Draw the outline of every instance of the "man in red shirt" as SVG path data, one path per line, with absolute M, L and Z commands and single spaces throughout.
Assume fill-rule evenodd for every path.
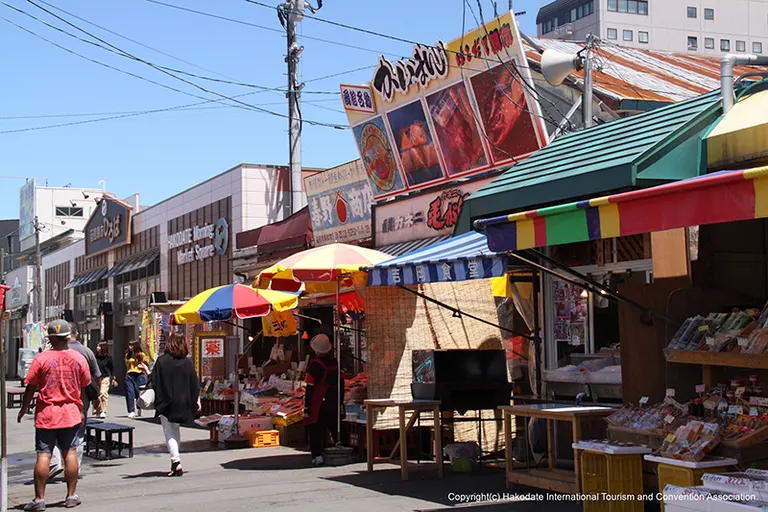
M 35 415 L 37 462 L 35 469 L 35 499 L 24 507 L 26 511 L 45 511 L 45 489 L 49 474 L 51 454 L 56 445 L 61 450 L 65 465 L 65 477 L 67 484 L 67 496 L 63 506 L 67 508 L 77 507 L 82 502 L 75 492 L 78 478 L 78 466 L 76 448 L 81 439 L 76 435 L 84 421 L 83 406 L 83 390 L 91 381 L 88 364 L 82 355 L 68 347 L 70 328 L 69 323 L 63 320 L 56 320 L 48 324 L 48 335 L 52 349 L 39 354 L 34 358 L 26 378 L 27 385 L 24 397 L 24 402 L 18 417 L 18 423 L 25 417 L 36 389 L 39 389 Z

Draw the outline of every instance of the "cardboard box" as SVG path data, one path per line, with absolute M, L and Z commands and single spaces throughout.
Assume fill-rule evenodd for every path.
M 273 423 L 270 417 L 266 416 L 256 416 L 258 417 L 242 418 L 239 419 L 239 432 L 254 431 L 264 431 L 273 429 Z
M 274 427 L 279 431 L 280 443 L 283 446 L 298 448 L 303 448 L 307 446 L 307 441 L 305 429 L 301 423 L 287 426 L 278 425 Z

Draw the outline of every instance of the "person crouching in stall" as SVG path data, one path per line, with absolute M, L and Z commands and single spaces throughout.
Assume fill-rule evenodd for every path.
M 306 387 L 304 417 L 304 423 L 309 437 L 312 465 L 324 465 L 324 459 L 322 455 L 324 442 L 327 438 L 327 429 L 331 434 L 335 444 L 341 441 L 337 439 L 339 415 L 339 408 L 343 400 L 343 394 L 344 384 L 342 379 L 340 392 L 338 382 L 339 367 L 333 353 L 332 345 L 327 335 L 318 333 L 310 342 L 310 346 L 315 355 L 309 362 L 306 372 Z

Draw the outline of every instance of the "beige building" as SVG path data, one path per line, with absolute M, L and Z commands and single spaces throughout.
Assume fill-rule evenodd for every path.
M 590 32 L 605 41 L 629 47 L 710 55 L 718 55 L 726 53 L 745 53 L 768 54 L 768 0 L 557 0 L 541 8 L 537 16 L 538 37 L 583 41 Z

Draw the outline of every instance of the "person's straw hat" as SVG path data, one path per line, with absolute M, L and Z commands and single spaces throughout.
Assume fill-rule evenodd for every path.
M 325 355 L 332 351 L 332 346 L 328 336 L 324 334 L 319 334 L 314 336 L 310 342 L 310 346 L 314 352 L 320 355 Z

